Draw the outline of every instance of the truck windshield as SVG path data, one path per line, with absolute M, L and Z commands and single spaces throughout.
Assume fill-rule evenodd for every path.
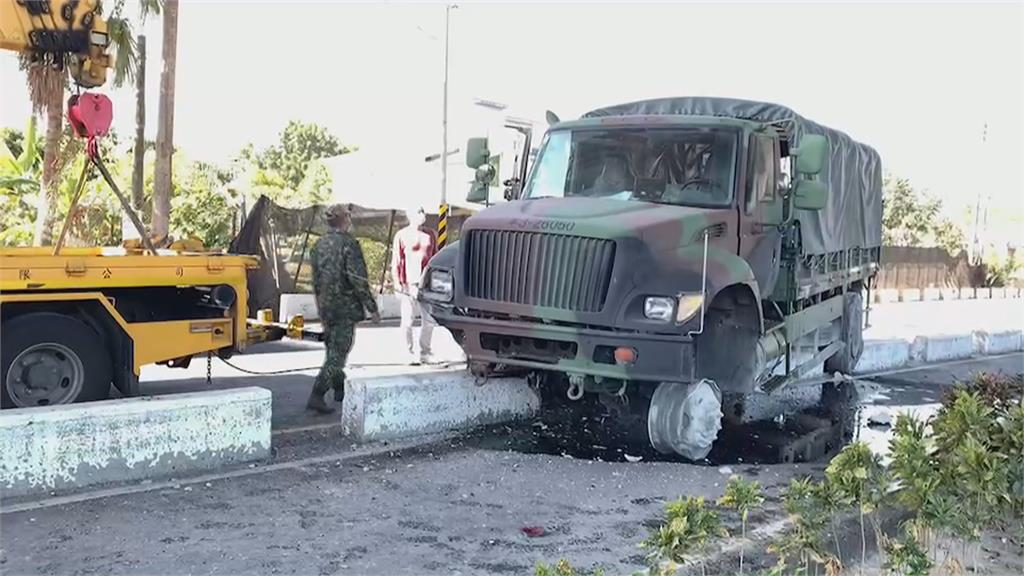
M 525 189 L 524 198 L 565 197 L 596 197 L 704 207 L 726 206 L 732 202 L 737 139 L 736 132 L 728 129 L 674 128 L 607 128 L 601 129 L 554 130 L 549 132 Z

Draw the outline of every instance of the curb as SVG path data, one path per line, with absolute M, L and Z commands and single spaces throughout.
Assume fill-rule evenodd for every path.
M 104 483 L 146 479 L 213 469 L 228 465 L 264 459 L 271 455 L 271 392 L 262 388 L 248 388 L 111 400 L 89 403 L 7 410 L 0 414 L 0 482 L 5 498 L 75 489 Z
M 863 374 L 920 364 L 1015 352 L 1024 350 L 1024 329 L 997 332 L 977 331 L 966 333 L 926 336 L 919 336 L 911 340 L 897 339 L 864 341 L 864 351 L 853 374 Z

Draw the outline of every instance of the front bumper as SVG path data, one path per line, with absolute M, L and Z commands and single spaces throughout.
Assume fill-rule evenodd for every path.
M 490 319 L 456 314 L 451 307 L 428 303 L 429 313 L 438 323 L 451 331 L 471 361 L 492 363 L 608 378 L 629 380 L 689 382 L 693 380 L 694 358 L 693 338 L 684 336 L 588 329 L 557 325 Z M 636 360 L 629 365 L 616 364 L 613 355 L 614 348 L 627 347 L 636 350 Z

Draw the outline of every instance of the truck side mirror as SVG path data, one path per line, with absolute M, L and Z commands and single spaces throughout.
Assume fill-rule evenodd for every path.
M 476 171 L 474 181 L 467 196 L 467 201 L 474 203 L 483 203 L 488 201 L 490 196 L 489 191 L 497 172 L 494 166 L 490 164 L 482 164 Z
M 823 182 L 816 180 L 798 179 L 795 184 L 793 195 L 793 204 L 795 208 L 803 210 L 809 210 L 813 211 L 820 210 L 825 207 L 828 195 L 828 188 Z
M 796 157 L 796 173 L 812 176 L 819 174 L 824 166 L 825 161 L 829 150 L 828 141 L 824 136 L 816 134 L 805 134 L 801 139 L 798 147 L 790 152 Z
M 467 202 L 474 203 L 485 203 L 489 198 L 489 185 L 474 182 L 471 186 L 471 188 L 466 198 Z
M 466 166 L 476 169 L 487 163 L 490 155 L 488 147 L 488 139 L 485 137 L 480 137 L 476 138 L 470 138 L 467 143 L 466 160 Z

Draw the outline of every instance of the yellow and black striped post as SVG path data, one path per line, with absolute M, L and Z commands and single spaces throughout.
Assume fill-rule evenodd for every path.
M 448 230 L 447 226 L 448 220 L 449 205 L 446 203 L 441 203 L 439 209 L 438 229 L 437 246 L 438 250 L 442 249 L 447 245 Z

